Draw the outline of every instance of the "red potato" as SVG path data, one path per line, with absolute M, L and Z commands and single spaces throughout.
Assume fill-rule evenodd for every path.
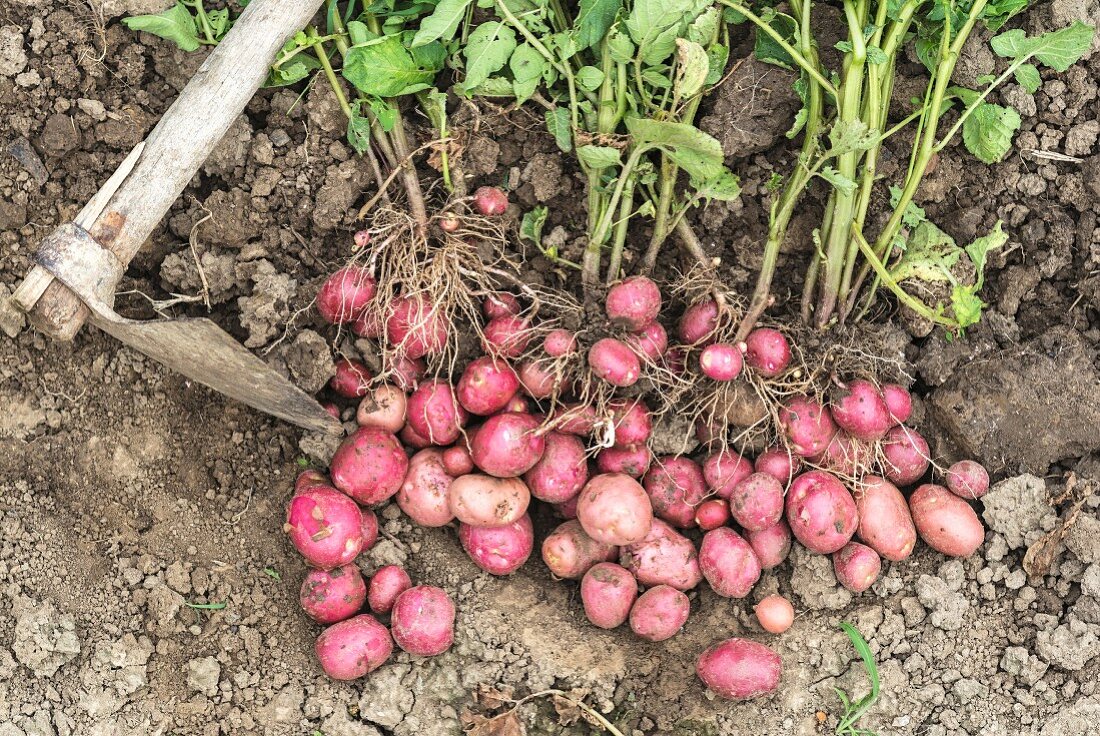
M 579 579 L 594 565 L 614 559 L 618 553 L 617 547 L 594 540 L 585 533 L 579 521 L 570 519 L 557 527 L 543 542 L 541 549 L 542 558 L 553 575 L 558 578 L 569 579 Z
M 910 497 L 909 505 L 915 527 L 921 539 L 935 550 L 949 556 L 966 557 L 974 553 L 984 541 L 984 527 L 971 506 L 965 501 L 941 486 L 926 483 L 917 488 Z
M 597 470 L 601 473 L 622 473 L 636 479 L 644 476 L 652 464 L 653 456 L 647 445 L 641 444 L 628 448 L 612 447 L 601 449 L 596 456 Z
M 532 360 L 521 363 L 517 373 L 520 384 L 528 395 L 535 399 L 545 399 L 561 392 L 563 380 L 563 376 L 553 371 L 552 366 Z
M 725 499 L 715 498 L 704 501 L 696 508 L 695 519 L 695 524 L 706 532 L 726 525 L 730 519 L 729 503 Z
M 419 451 L 411 457 L 405 478 L 396 496 L 397 505 L 418 525 L 426 527 L 440 527 L 449 524 L 454 518 L 449 505 L 449 494 L 453 476 L 446 471 L 443 460 L 444 452 L 435 448 L 428 448 Z
M 801 468 L 802 462 L 801 458 L 785 448 L 779 447 L 773 447 L 766 450 L 757 457 L 754 465 L 755 471 L 771 475 L 781 482 L 785 488 L 791 483 Z
M 620 448 L 627 448 L 646 443 L 652 434 L 652 419 L 647 405 L 640 398 L 630 400 L 617 400 L 610 402 L 611 420 L 615 429 L 614 446 Z
M 456 214 L 451 212 L 447 212 L 442 215 L 438 221 L 439 228 L 446 233 L 456 233 L 462 225 L 462 218 Z
M 391 346 L 397 347 L 409 358 L 414 360 L 439 353 L 445 345 L 448 337 L 448 327 L 445 317 L 439 310 L 438 306 L 426 303 L 419 297 L 402 296 L 393 300 L 385 326 L 386 336 Z
M 544 351 L 551 357 L 558 358 L 566 356 L 576 352 L 577 348 L 577 340 L 575 334 L 565 329 L 554 329 L 547 333 L 544 338 L 543 345 Z
M 904 496 L 891 482 L 876 476 L 866 476 L 856 494 L 857 513 L 859 520 L 857 528 L 858 537 L 880 555 L 889 560 L 897 562 L 906 559 L 912 554 L 917 538 L 916 529 Z
M 708 493 L 702 471 L 698 464 L 688 458 L 667 456 L 658 459 L 646 474 L 643 480 L 643 486 L 650 499 L 654 514 L 674 526 L 681 528 L 689 528 L 694 525 L 695 509 Z
M 882 444 L 882 450 L 885 457 L 884 472 L 885 477 L 899 486 L 912 485 L 925 474 L 929 466 L 930 456 L 929 446 L 923 437 L 913 429 L 903 426 L 896 426 L 888 432 Z
M 474 526 L 482 527 L 503 526 L 515 522 L 526 513 L 530 500 L 529 490 L 520 478 L 499 478 L 477 474 L 468 474 L 454 479 L 451 483 L 449 497 L 450 511 L 459 521 Z
M 361 249 L 367 246 L 371 241 L 371 235 L 370 231 L 364 229 L 355 232 L 353 236 L 353 245 L 355 249 Z
M 626 545 L 643 540 L 649 532 L 653 521 L 653 510 L 645 489 L 634 479 L 624 474 L 613 473 L 597 475 L 589 480 L 580 493 L 577 510 L 578 519 L 587 534 L 597 541 L 616 546 Z
M 501 215 L 507 210 L 508 204 L 508 199 L 504 191 L 496 187 L 487 186 L 483 186 L 474 191 L 474 205 L 479 214 L 486 216 L 493 217 Z
M 490 320 L 483 330 L 482 346 L 485 353 L 489 355 L 512 359 L 519 358 L 527 348 L 531 335 L 529 322 L 525 319 L 517 316 L 508 315 L 494 318 Z
M 406 423 L 406 416 L 407 398 L 405 393 L 394 385 L 385 384 L 375 388 L 362 398 L 356 413 L 356 420 L 360 427 L 366 426 L 375 427 L 393 433 L 399 432 Z
M 644 639 L 654 642 L 666 640 L 680 631 L 690 614 L 690 601 L 683 592 L 667 585 L 658 585 L 647 590 L 639 596 L 630 611 L 629 618 L 630 627 L 635 634 Z
M 647 586 L 664 584 L 685 591 L 695 587 L 702 579 L 697 553 L 694 544 L 660 519 L 655 519 L 647 536 L 639 542 L 623 547 L 620 551 L 620 564 L 633 573 L 639 582 Z
M 367 338 L 378 338 L 384 333 L 384 324 L 379 314 L 373 310 L 365 310 L 357 316 L 351 325 L 352 332 L 358 337 Z
M 519 394 L 513 396 L 501 411 L 509 413 L 530 413 L 530 406 L 528 400 Z
M 826 472 L 814 470 L 798 476 L 791 485 L 786 500 L 786 517 L 794 536 L 809 550 L 823 554 L 835 552 L 847 544 L 855 532 L 858 521 L 855 502 L 851 495 L 836 477 Z
M 588 469 L 584 444 L 576 436 L 552 431 L 545 434 L 545 450 L 537 463 L 524 474 L 524 479 L 535 498 L 550 503 L 560 503 L 577 496 L 588 480 Z
M 569 434 L 584 436 L 590 435 L 594 429 L 597 421 L 597 417 L 594 408 L 589 405 L 573 403 L 566 404 L 563 412 L 554 414 L 554 426 L 557 431 Z
M 832 555 L 833 565 L 835 576 L 842 586 L 855 593 L 861 593 L 870 588 L 878 577 L 881 569 L 881 561 L 879 555 L 871 548 L 865 545 L 854 542 L 850 542 Z
M 455 606 L 446 592 L 436 586 L 420 585 L 411 588 L 400 594 L 395 601 L 391 613 L 391 632 L 394 640 L 402 650 L 417 656 L 437 656 L 450 648 L 454 639 Z
M 789 365 L 791 358 L 791 351 L 789 343 L 783 334 L 777 330 L 769 328 L 757 328 L 750 333 L 746 339 L 745 362 L 759 374 L 766 377 L 775 377 L 783 373 Z
M 644 276 L 633 276 L 609 288 L 605 303 L 605 310 L 608 317 L 614 325 L 633 331 L 640 330 L 655 320 L 660 311 L 661 303 L 661 294 L 657 285 L 650 279 Z
M 631 573 L 619 565 L 609 562 L 602 562 L 593 566 L 584 574 L 580 586 L 580 594 L 586 615 L 591 623 L 600 628 L 613 629 L 625 623 L 638 596 L 638 587 L 637 582 Z
M 727 526 L 707 532 L 704 536 L 699 550 L 698 559 L 701 572 L 714 591 L 724 597 L 745 598 L 760 578 L 762 568 L 750 544 Z
M 349 498 L 335 489 L 323 486 L 315 486 L 304 489 L 293 497 L 288 507 L 284 529 L 293 544 L 311 566 L 327 570 L 351 563 L 363 548 L 362 527 L 362 517 L 359 507 Z
M 379 534 L 379 526 L 377 517 L 371 509 L 360 508 L 361 520 L 360 528 L 363 541 L 362 550 L 365 551 L 373 547 L 377 541 Z
M 423 437 L 413 429 L 411 425 L 406 425 L 398 435 L 402 443 L 406 446 L 413 449 L 423 449 L 431 446 L 432 444 L 427 438 Z
M 458 401 L 451 385 L 443 380 L 432 380 L 421 383 L 407 399 L 407 422 L 419 436 L 426 438 L 434 445 L 449 445 L 459 438 L 468 418 L 467 412 Z
M 613 338 L 603 338 L 595 343 L 588 351 L 588 363 L 595 375 L 614 386 L 623 387 L 628 387 L 637 382 L 640 377 L 641 367 L 637 356 L 625 343 Z
M 882 389 L 882 394 L 890 415 L 895 424 L 902 424 L 909 419 L 912 409 L 912 398 L 910 392 L 898 384 L 883 384 Z
M 465 524 L 459 525 L 459 538 L 463 548 L 474 563 L 483 570 L 493 575 L 502 576 L 510 574 L 520 568 L 528 559 L 533 549 L 534 539 L 533 525 L 529 515 L 525 514 L 516 521 L 506 525 L 493 527 L 476 527 Z
M 415 389 L 427 371 L 423 360 L 410 358 L 404 355 L 398 354 L 390 362 L 389 370 L 393 383 L 401 390 L 408 393 Z
M 392 654 L 393 644 L 389 630 L 370 615 L 362 614 L 327 627 L 318 637 L 315 644 L 315 652 L 326 675 L 335 680 L 352 680 L 365 676 L 386 662 Z
M 487 416 L 502 410 L 516 393 L 520 384 L 519 379 L 512 367 L 503 360 L 489 356 L 483 356 L 472 361 L 467 365 L 456 386 L 456 395 L 460 404 L 473 415 Z
M 754 611 L 762 628 L 769 633 L 779 634 L 788 630 L 794 622 L 794 610 L 792 604 L 784 597 L 773 593 L 764 598 L 754 606 Z
M 296 494 L 307 488 L 318 486 L 331 486 L 329 479 L 321 471 L 314 469 L 306 469 L 296 477 L 294 485 L 294 492 Z
M 778 654 L 763 644 L 739 638 L 731 638 L 713 645 L 700 654 L 696 664 L 696 672 L 707 688 L 722 698 L 737 701 L 750 700 L 770 694 L 777 689 L 782 675 L 782 661 Z
M 784 508 L 784 487 L 775 477 L 764 473 L 753 473 L 735 486 L 728 500 L 732 517 L 747 531 L 761 531 L 777 524 L 782 519 Z
M 687 352 L 682 348 L 676 347 L 667 350 L 663 357 L 663 366 L 675 376 L 679 376 L 683 375 L 686 369 L 687 357 Z
M 842 392 L 833 398 L 830 409 L 833 420 L 842 429 L 855 438 L 869 442 L 873 442 L 882 438 L 895 423 L 891 416 L 885 400 L 877 386 L 866 380 L 858 379 L 849 382 Z
M 696 420 L 695 427 L 695 436 L 698 442 L 703 445 L 709 450 L 718 445 L 724 446 L 728 427 L 728 423 L 718 418 L 711 418 L 709 421 L 701 417 Z
M 553 507 L 558 516 L 567 520 L 573 520 L 577 518 L 576 510 L 579 500 L 579 495 L 565 502 L 558 504 L 554 504 Z
M 746 531 L 745 536 L 757 557 L 763 570 L 771 569 L 781 564 L 787 557 L 790 551 L 792 543 L 792 535 L 787 522 L 782 520 L 773 526 L 758 532 Z
M 513 294 L 506 292 L 497 292 L 486 297 L 482 304 L 482 309 L 486 318 L 490 320 L 500 317 L 513 316 L 519 315 L 522 310 L 521 306 L 517 298 Z
M 836 433 L 837 428 L 830 415 L 828 410 L 815 400 L 805 396 L 796 396 L 791 399 L 780 409 L 779 418 L 793 451 L 802 457 L 815 457 L 826 449 Z
M 321 406 L 329 415 L 338 420 L 341 420 L 341 410 L 335 403 L 329 402 L 322 402 Z
M 502 413 L 490 417 L 477 431 L 470 442 L 472 458 L 476 466 L 484 472 L 499 478 L 509 478 L 519 476 L 531 469 L 540 459 L 545 451 L 546 443 L 545 436 L 537 432 L 541 423 L 539 418 L 531 414 L 515 413 Z
M 960 497 L 969 500 L 979 499 L 989 491 L 989 477 L 987 471 L 977 462 L 970 460 L 962 460 L 951 465 L 946 474 L 946 485 L 951 492 Z
M 475 467 L 468 448 L 459 445 L 443 450 L 442 458 L 441 458 L 444 468 L 448 474 L 454 477 L 471 473 Z
M 753 473 L 753 465 L 748 459 L 739 454 L 735 454 L 724 448 L 721 452 L 709 456 L 703 463 L 703 474 L 707 487 L 718 496 L 723 499 L 728 499 L 736 485 Z
M 369 384 L 372 377 L 366 366 L 361 362 L 345 358 L 340 358 L 335 361 L 335 373 L 327 385 L 338 395 L 347 398 L 361 398 L 369 392 Z
M 874 445 L 852 436 L 843 431 L 839 431 L 833 437 L 824 451 L 812 460 L 819 466 L 824 469 L 846 478 L 858 479 L 871 469 L 874 459 Z
M 348 564 L 329 571 L 319 570 L 311 570 L 304 580 L 300 590 L 300 602 L 304 611 L 314 620 L 323 624 L 330 624 L 347 619 L 359 612 L 365 601 L 367 592 L 366 585 L 358 568 L 353 564 Z
M 668 339 L 666 329 L 658 322 L 654 321 L 640 330 L 625 337 L 624 342 L 644 360 L 648 362 L 655 362 L 666 353 L 668 346 Z
M 393 434 L 375 427 L 362 427 L 345 439 L 334 454 L 330 467 L 330 473 L 335 486 L 359 503 L 365 506 L 378 505 L 393 496 L 400 487 L 408 467 L 408 459 L 401 444 Z
M 395 565 L 387 565 L 378 569 L 369 581 L 367 599 L 370 610 L 377 614 L 386 614 L 390 612 L 398 596 L 413 586 L 408 574 L 402 567 Z
M 714 343 L 704 348 L 699 358 L 700 368 L 705 377 L 718 381 L 732 381 L 740 375 L 743 365 L 743 356 L 739 349 L 735 346 L 723 343 Z
M 365 309 L 374 295 L 376 287 L 375 280 L 367 269 L 352 265 L 341 269 L 330 275 L 322 285 L 317 296 L 317 308 L 323 319 L 332 324 L 341 324 L 355 320 Z
M 717 303 L 712 298 L 689 306 L 680 319 L 678 326 L 678 334 L 682 342 L 688 345 L 704 344 L 712 339 L 714 334 L 718 327 L 720 311 Z

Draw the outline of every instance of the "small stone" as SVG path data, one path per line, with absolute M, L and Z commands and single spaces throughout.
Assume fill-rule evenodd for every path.
M 106 108 L 100 101 L 84 98 L 79 98 L 76 103 L 78 108 L 87 114 L 95 121 L 101 122 L 107 118 Z
M 187 684 L 192 691 L 201 693 L 209 697 L 217 694 L 221 668 L 217 660 L 211 656 L 189 660 L 187 667 Z

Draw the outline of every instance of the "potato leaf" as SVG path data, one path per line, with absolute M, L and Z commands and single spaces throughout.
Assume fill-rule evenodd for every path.
M 1078 61 L 1091 47 L 1095 29 L 1076 20 L 1071 26 L 1029 38 L 1022 29 L 1014 29 L 994 37 L 990 42 L 992 48 L 999 56 L 1021 62 L 1034 58 L 1057 71 L 1063 72 Z
M 684 123 L 669 122 L 636 117 L 628 117 L 625 122 L 628 130 L 637 143 L 650 146 L 693 151 L 704 157 L 720 163 L 723 159 L 722 147 L 718 140 L 695 127 Z
M 516 48 L 509 60 L 509 65 L 513 78 L 513 87 L 518 105 L 531 97 L 537 88 L 543 76 L 547 64 L 546 60 L 537 50 L 527 43 L 523 43 Z
M 963 140 L 966 148 L 982 162 L 990 164 L 1001 161 L 1011 149 L 1013 136 L 1020 126 L 1021 120 L 1019 113 L 1014 109 L 988 103 L 981 103 L 973 111 L 963 124 Z
M 598 45 L 603 39 L 611 27 L 622 6 L 622 0 L 580 0 L 577 14 L 574 24 L 573 36 L 577 52 Z
M 170 8 L 158 14 L 141 15 L 124 18 L 122 22 L 131 30 L 146 32 L 175 43 L 182 51 L 189 52 L 197 50 L 200 45 L 196 20 L 182 3 L 178 2 Z
M 705 85 L 712 86 L 718 83 L 723 78 L 729 55 L 729 49 L 726 45 L 720 44 L 714 44 L 707 49 L 708 65 L 709 69 L 705 81 Z
M 931 222 L 925 221 L 916 227 L 909 236 L 902 258 L 889 269 L 893 279 L 898 282 L 913 278 L 923 281 L 956 283 L 956 279 L 952 272 L 952 267 L 957 263 L 963 252 L 951 237 Z
M 975 240 L 964 249 L 968 257 L 975 266 L 977 277 L 976 288 L 981 288 L 984 283 L 986 262 L 989 251 L 1003 247 L 1008 239 L 1008 235 L 1003 232 L 1001 221 L 998 221 L 990 233 Z
M 755 40 L 754 53 L 757 59 L 784 68 L 793 70 L 797 66 L 795 60 L 770 35 L 757 31 Z M 776 13 L 766 22 L 787 42 L 793 41 L 798 31 L 798 25 L 794 18 L 788 15 L 780 13 Z
M 466 78 L 462 87 L 468 91 L 478 86 L 492 74 L 504 67 L 516 47 L 516 33 L 509 27 L 497 21 L 490 21 L 480 24 L 470 35 L 465 49 L 466 67 Z
M 1037 67 L 1031 64 L 1021 64 L 1014 72 L 1014 77 L 1017 83 L 1026 91 L 1030 94 L 1036 93 L 1041 86 L 1042 80 Z
M 581 67 L 576 73 L 575 77 L 577 84 L 583 89 L 589 91 L 593 91 L 599 88 L 604 79 L 604 73 L 599 68 L 589 65 Z
M 524 214 L 521 220 L 519 234 L 521 238 L 529 240 L 541 249 L 541 245 L 542 231 L 548 215 L 548 209 L 544 206 L 540 205 L 535 207 Z
M 577 154 L 581 161 L 591 168 L 596 170 L 600 170 L 620 165 L 621 161 L 621 154 L 619 149 L 609 146 L 585 145 L 577 148 Z
M 414 37 L 411 45 L 415 47 L 424 45 L 437 40 L 448 41 L 452 39 L 463 19 L 472 0 L 440 0 L 431 13 L 421 21 L 420 27 Z
M 829 183 L 847 196 L 853 195 L 857 186 L 856 182 L 852 179 L 831 166 L 824 166 L 817 172 L 817 176 Z
M 926 213 L 924 209 L 918 206 L 910 200 L 907 204 L 901 220 L 905 226 L 909 228 L 915 228 L 927 219 Z M 901 199 L 902 191 L 899 187 L 891 185 L 889 188 L 891 207 L 896 209 Z
M 440 67 L 435 64 L 442 59 L 423 48 L 418 49 L 417 58 L 402 42 L 398 36 L 386 36 L 365 45 L 350 48 L 345 58 L 342 72 L 344 77 L 364 94 L 380 97 L 390 97 L 417 92 L 430 86 Z
M 701 90 L 710 71 L 710 66 L 707 51 L 698 43 L 678 37 L 676 41 L 677 51 L 677 86 L 682 97 L 691 97 Z
M 546 124 L 558 147 L 561 151 L 567 153 L 572 150 L 572 131 L 569 110 L 563 107 L 556 107 L 545 111 Z
M 370 120 L 361 114 L 361 106 L 364 100 L 356 100 L 351 104 L 352 115 L 348 118 L 347 135 L 348 142 L 357 153 L 362 154 L 366 151 L 370 144 L 371 130 Z

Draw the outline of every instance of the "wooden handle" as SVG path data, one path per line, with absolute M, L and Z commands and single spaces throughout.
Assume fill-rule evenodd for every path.
M 147 138 L 128 175 L 114 187 L 93 223 L 78 223 L 123 263 L 129 263 L 266 78 L 272 62 L 289 37 L 306 26 L 324 0 L 255 0 L 248 5 L 227 34 L 196 73 Z M 72 340 L 89 315 L 81 300 L 40 266 L 35 266 L 13 296 L 13 301 L 26 310 L 33 326 L 55 339 Z

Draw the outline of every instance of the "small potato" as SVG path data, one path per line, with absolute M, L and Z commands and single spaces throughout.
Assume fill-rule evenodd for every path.
M 695 508 L 706 495 L 706 485 L 701 468 L 689 458 L 666 456 L 658 459 L 646 474 L 643 480 L 643 485 L 652 503 L 653 511 L 658 517 L 679 528 L 689 528 L 694 525 Z
M 780 331 L 769 328 L 756 328 L 748 336 L 745 342 L 746 350 L 745 361 L 757 372 L 766 377 L 776 377 L 785 371 L 791 361 L 791 348 L 786 338 Z
M 615 431 L 614 446 L 618 448 L 629 448 L 646 443 L 649 439 L 652 432 L 652 419 L 647 405 L 639 399 L 631 400 L 618 400 L 610 402 L 611 420 Z
M 649 363 L 655 363 L 666 353 L 668 346 L 667 332 L 661 323 L 654 321 L 640 330 L 628 335 L 625 339 L 626 344 L 638 354 L 641 359 Z
M 761 576 L 761 567 L 750 545 L 730 528 L 719 528 L 706 533 L 703 538 L 699 551 L 698 559 L 701 572 L 715 592 L 724 597 L 741 598 L 747 596 Z
M 385 384 L 374 389 L 363 398 L 358 407 L 356 415 L 356 420 L 360 427 L 371 426 L 380 428 L 392 433 L 398 433 L 406 423 L 406 394 L 396 386 Z
M 288 506 L 284 529 L 293 544 L 311 566 L 325 570 L 329 570 L 351 563 L 363 548 L 362 512 L 352 499 L 332 487 L 316 485 L 304 489 L 293 497 Z
M 571 519 L 560 525 L 544 540 L 541 550 L 542 558 L 554 577 L 566 579 L 580 579 L 593 565 L 614 559 L 618 553 L 618 547 L 596 541 L 587 535 L 577 520 Z
M 408 459 L 400 443 L 393 434 L 377 427 L 362 427 L 346 438 L 334 454 L 330 468 L 331 477 L 335 486 L 360 504 L 370 506 L 381 504 L 395 494 L 400 487 L 408 467 Z
M 410 459 L 408 472 L 396 496 L 397 504 L 417 525 L 428 527 L 440 527 L 449 524 L 454 518 L 449 505 L 450 487 L 454 478 L 446 471 L 443 461 L 444 452 L 436 448 L 428 448 L 419 451 Z
M 459 521 L 474 526 L 486 527 L 507 525 L 516 521 L 526 513 L 530 500 L 530 491 L 520 478 L 495 478 L 487 475 L 469 474 L 452 480 L 449 493 L 449 504 L 451 512 Z
M 878 387 L 869 381 L 858 379 L 850 381 L 831 401 L 831 416 L 838 426 L 852 436 L 863 441 L 872 442 L 881 439 L 894 424 L 885 400 Z
M 301 472 L 296 478 L 294 485 L 294 491 L 296 495 L 307 488 L 318 486 L 325 486 L 332 487 L 329 479 L 321 471 L 314 469 L 308 469 Z
M 327 385 L 339 396 L 350 399 L 356 399 L 365 396 L 370 390 L 369 386 L 372 377 L 370 371 L 362 362 L 346 358 L 339 358 L 335 364 L 336 372 Z
M 653 459 L 652 453 L 647 445 L 640 444 L 629 448 L 609 447 L 601 449 L 596 456 L 597 469 L 602 473 L 622 473 L 634 478 L 642 478 L 651 466 Z
M 882 449 L 886 459 L 884 473 L 887 479 L 900 486 L 912 485 L 923 476 L 929 467 L 930 459 L 929 446 L 923 437 L 913 429 L 903 426 L 896 426 L 888 432 L 882 444 Z
M 734 519 L 747 531 L 761 531 L 778 523 L 782 517 L 784 508 L 784 489 L 780 481 L 766 473 L 753 473 L 735 486 L 729 498 L 730 511 Z
M 767 596 L 754 606 L 754 611 L 762 628 L 769 633 L 778 634 L 782 633 L 789 629 L 793 623 L 794 617 L 794 610 L 792 604 L 784 597 L 776 594 L 772 594 Z
M 520 413 L 500 413 L 491 417 L 479 427 L 470 442 L 472 458 L 476 466 L 484 472 L 499 478 L 508 478 L 522 475 L 533 467 L 543 455 L 546 445 L 545 436 L 539 433 L 540 418 L 530 414 Z
M 853 542 L 850 542 L 832 555 L 834 570 L 837 580 L 846 588 L 855 593 L 861 593 L 868 589 L 878 578 L 881 568 L 881 561 L 878 554 L 868 546 Z
M 368 614 L 362 614 L 327 627 L 316 640 L 315 652 L 326 675 L 335 680 L 353 680 L 364 676 L 381 666 L 392 655 L 393 645 L 390 634 L 382 624 Z
M 551 431 L 544 436 L 545 449 L 539 461 L 523 475 L 533 497 L 548 503 L 560 503 L 575 497 L 588 481 L 588 470 L 585 448 L 580 439 L 573 435 Z
M 645 591 L 634 604 L 629 615 L 630 626 L 633 632 L 640 637 L 653 642 L 663 641 L 673 636 L 682 628 L 690 613 L 690 601 L 684 593 L 667 585 L 658 585 Z
M 644 539 L 634 544 L 622 547 L 620 554 L 620 564 L 633 573 L 640 583 L 647 586 L 664 584 L 685 591 L 695 587 L 702 579 L 697 552 L 693 543 L 662 520 L 654 519 L 650 531 Z
M 953 464 L 948 470 L 946 476 L 946 483 L 949 490 L 956 495 L 967 500 L 975 500 L 985 495 L 989 489 L 989 477 L 987 471 L 977 462 L 970 460 L 963 460 Z
M 391 308 L 385 324 L 386 337 L 391 347 L 399 348 L 400 352 L 414 360 L 439 353 L 446 344 L 448 336 L 448 324 L 443 311 L 434 304 L 428 304 L 418 296 L 401 296 L 391 301 Z
M 638 594 L 637 582 L 631 573 L 619 565 L 609 562 L 603 562 L 593 566 L 585 573 L 580 586 L 580 593 L 586 615 L 595 626 L 605 629 L 613 629 L 626 622 Z
M 898 384 L 884 384 L 882 388 L 883 397 L 894 424 L 902 424 L 909 419 L 912 409 L 912 398 L 910 392 Z
M 578 519 L 585 531 L 592 539 L 609 545 L 620 546 L 640 541 L 646 537 L 653 522 L 653 510 L 645 489 L 635 480 L 624 474 L 602 474 L 591 478 L 580 493 L 577 509 Z
M 329 571 L 313 569 L 309 572 L 300 588 L 300 603 L 307 614 L 316 621 L 323 624 L 330 624 L 347 619 L 359 612 L 367 596 L 367 587 L 357 566 L 352 563 Z
M 702 471 L 707 488 L 721 498 L 728 499 L 736 485 L 753 473 L 753 465 L 747 458 L 726 448 L 719 452 L 711 455 L 704 461 Z
M 460 437 L 462 429 L 468 418 L 466 410 L 460 405 L 450 384 L 441 380 L 421 382 L 408 398 L 406 408 L 408 425 L 420 436 L 426 438 L 434 445 L 448 445 L 454 443 Z
M 695 517 L 695 523 L 702 530 L 709 531 L 726 525 L 730 519 L 729 503 L 722 498 L 712 498 L 703 502 L 696 508 Z
M 921 538 L 932 548 L 946 555 L 957 557 L 966 557 L 974 553 L 984 541 L 984 527 L 971 506 L 965 501 L 941 486 L 926 483 L 915 490 L 909 500 L 909 506 L 916 529 Z
M 781 482 L 786 489 L 801 469 L 802 459 L 785 448 L 776 446 L 766 450 L 757 457 L 755 463 L 755 471 L 771 475 Z
M 460 523 L 459 538 L 463 548 L 478 567 L 493 575 L 501 576 L 510 574 L 520 568 L 528 559 L 533 549 L 534 537 L 533 526 L 529 515 L 525 514 L 519 519 L 508 525 L 492 527 L 476 527 Z
M 417 656 L 435 656 L 449 649 L 454 639 L 455 606 L 446 591 L 435 586 L 421 585 L 406 590 L 398 596 L 391 612 L 391 631 L 394 640 L 404 651 Z
M 782 520 L 773 526 L 758 532 L 746 531 L 745 536 L 761 564 L 762 569 L 767 570 L 776 567 L 786 559 L 790 551 L 792 543 L 792 534 L 786 521 Z
M 697 674 L 707 687 L 722 698 L 738 701 L 751 700 L 774 692 L 778 687 L 782 673 L 782 661 L 778 655 L 765 645 L 739 638 L 731 638 L 714 645 L 704 651 L 698 658 L 696 668 Z
M 519 387 L 519 379 L 512 367 L 505 360 L 489 356 L 483 356 L 472 361 L 467 365 L 456 387 L 456 396 L 461 405 L 472 414 L 487 416 L 502 410 L 515 395 Z
M 641 368 L 638 356 L 628 345 L 614 338 L 603 338 L 592 345 L 588 353 L 588 364 L 595 375 L 614 386 L 627 387 L 634 385 L 640 377 Z
M 719 325 L 720 311 L 718 303 L 713 299 L 709 299 L 693 304 L 686 309 L 678 324 L 678 334 L 683 343 L 687 345 L 706 345 L 713 340 L 713 336 Z
M 857 535 L 865 543 L 884 558 L 896 562 L 904 560 L 912 554 L 917 537 L 916 530 L 906 500 L 897 487 L 885 479 L 875 476 L 866 476 L 856 495 L 856 503 L 858 519 Z
M 457 477 L 463 475 L 471 473 L 475 467 L 468 448 L 461 444 L 459 444 L 444 450 L 441 459 L 446 472 L 453 477 Z
M 646 276 L 633 276 L 612 286 L 607 293 L 605 304 L 605 311 L 612 324 L 633 331 L 640 330 L 655 320 L 661 308 L 661 294 L 657 285 Z
M 833 421 L 828 410 L 815 400 L 805 396 L 794 396 L 780 410 L 779 416 L 792 450 L 801 457 L 815 457 L 826 449 L 837 431 L 837 426 Z
M 371 611 L 377 614 L 385 614 L 390 612 L 398 596 L 412 587 L 411 578 L 403 568 L 397 565 L 385 565 L 377 570 L 370 580 L 367 595 L 367 601 Z
M 801 474 L 793 483 L 787 495 L 786 516 L 794 536 L 809 550 L 823 554 L 828 554 L 837 551 L 850 540 L 856 529 L 858 522 L 855 502 L 851 495 L 835 476 L 825 472 L 816 470 Z

